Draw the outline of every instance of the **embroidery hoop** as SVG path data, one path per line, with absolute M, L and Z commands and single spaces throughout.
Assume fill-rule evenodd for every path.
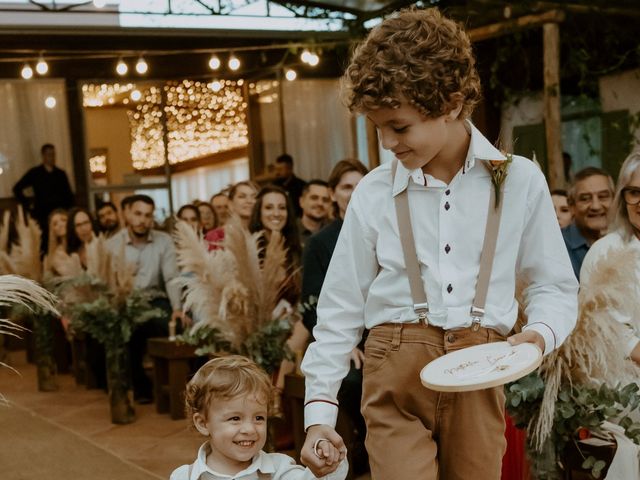
M 423 368 L 420 374 L 421 381 L 424 386 L 432 390 L 444 392 L 459 392 L 472 391 L 495 387 L 514 381 L 536 370 L 542 361 L 542 353 L 536 345 L 527 342 L 513 347 L 508 342 L 503 341 L 464 348 L 447 354 L 432 361 Z

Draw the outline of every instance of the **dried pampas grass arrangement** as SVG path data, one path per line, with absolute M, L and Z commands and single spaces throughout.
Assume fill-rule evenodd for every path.
M 539 371 L 546 386 L 539 415 L 531 420 L 528 430 L 533 444 L 539 452 L 552 431 L 557 398 L 562 386 L 578 384 L 599 386 L 603 384 L 613 388 L 636 381 L 640 376 L 640 370 L 633 361 L 624 357 L 620 349 L 626 342 L 627 327 L 612 317 L 612 310 L 624 311 L 639 324 L 632 326 L 640 332 L 640 305 L 634 303 L 637 299 L 635 292 L 637 277 L 636 269 L 640 262 L 640 252 L 629 247 L 607 252 L 593 267 L 589 282 L 581 287 L 579 295 L 579 315 L 575 329 L 559 349 L 545 357 Z
M 0 226 L 0 274 L 9 275 L 18 275 L 42 283 L 43 267 L 40 255 L 40 247 L 42 232 L 36 221 L 24 213 L 22 206 L 18 206 L 14 224 L 17 235 L 17 242 L 13 245 L 9 245 L 10 211 L 5 211 Z
M 268 242 L 264 241 L 261 233 L 251 234 L 242 225 L 238 217 L 230 220 L 225 226 L 225 237 L 222 249 L 209 252 L 194 230 L 184 222 L 178 222 L 175 235 L 177 250 L 178 265 L 185 274 L 181 281 L 186 288 L 185 310 L 191 309 L 200 321 L 195 328 L 208 327 L 218 329 L 235 351 L 242 351 L 251 335 L 266 328 L 275 320 L 274 313 L 288 279 L 287 264 L 287 251 L 282 237 L 276 233 L 272 233 Z M 264 253 L 258 246 L 265 242 Z

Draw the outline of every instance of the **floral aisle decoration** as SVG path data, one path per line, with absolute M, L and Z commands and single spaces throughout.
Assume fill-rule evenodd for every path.
M 50 312 L 57 314 L 56 306 L 57 300 L 52 294 L 31 280 L 21 277 L 13 275 L 0 275 L 0 307 L 8 307 L 17 305 L 21 305 L 28 309 L 40 309 L 41 311 Z M 0 338 L 7 335 L 18 337 L 27 330 L 22 326 L 17 324 L 8 319 L 0 319 Z M 7 363 L 0 361 L 0 366 L 12 369 Z M 0 393 L 0 402 L 5 403 L 7 402 Z
M 225 227 L 224 249 L 208 252 L 195 232 L 183 222 L 177 222 L 176 233 L 178 264 L 184 273 L 182 280 L 186 290 L 184 310 L 191 310 L 198 321 L 190 331 L 180 337 L 183 342 L 199 345 L 198 353 L 221 355 L 231 353 L 244 355 L 252 359 L 271 375 L 275 372 L 283 359 L 292 359 L 293 355 L 286 346 L 296 312 L 280 297 L 291 275 L 287 270 L 287 251 L 282 237 L 277 233 L 272 233 L 268 242 L 261 242 L 262 234 L 251 234 L 244 229 L 238 219 L 232 219 Z M 265 243 L 263 250 L 259 245 Z
M 579 295 L 580 310 L 577 323 L 573 332 L 559 349 L 545 357 L 538 371 L 506 386 L 507 408 L 516 425 L 527 430 L 527 449 L 532 465 L 531 472 L 536 479 L 563 479 L 564 461 L 568 449 L 577 450 L 583 457 L 583 468 L 596 478 L 600 477 L 608 466 L 605 459 L 583 454 L 579 440 L 591 435 L 604 435 L 603 422 L 614 423 L 624 428 L 625 435 L 640 445 L 640 424 L 636 421 L 638 417 L 630 414 L 640 407 L 640 392 L 636 382 L 640 375 L 640 368 L 631 360 L 624 358 L 619 347 L 626 342 L 626 327 L 610 316 L 613 308 L 633 313 L 631 317 L 640 320 L 640 306 L 632 304 L 636 279 L 635 269 L 640 259 L 640 255 L 629 248 L 610 252 L 593 267 L 590 284 L 581 287 Z
M 135 269 L 126 263 L 123 243 L 122 251 L 115 255 L 105 247 L 105 239 L 100 236 L 87 245 L 87 267 L 84 271 L 77 255 L 68 255 L 61 251 L 57 252 L 53 262 L 57 271 L 63 274 L 57 288 L 63 304 L 62 310 L 70 319 L 70 326 L 73 332 L 83 332 L 90 335 L 104 345 L 106 354 L 107 376 L 112 422 L 116 424 L 132 423 L 135 419 L 132 396 L 128 352 L 128 343 L 134 330 L 145 321 L 165 315 L 162 310 L 153 307 L 151 301 L 158 296 L 158 292 L 134 288 Z
M 14 226 L 17 240 L 13 245 L 9 245 L 10 211 L 5 211 L 0 224 L 0 273 L 18 275 L 29 279 L 50 289 L 43 277 L 43 264 L 40 254 L 42 232 L 36 221 L 25 214 L 21 206 L 18 206 Z M 57 366 L 53 355 L 54 341 L 54 323 L 58 320 L 49 310 L 38 307 L 31 309 L 21 304 L 16 304 L 12 309 L 10 316 L 17 324 L 25 324 L 33 329 L 33 334 L 38 386 L 39 391 L 54 391 L 58 389 L 57 378 Z

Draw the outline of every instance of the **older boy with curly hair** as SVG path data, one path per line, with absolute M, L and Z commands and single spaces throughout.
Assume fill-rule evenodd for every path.
M 528 322 L 522 332 L 507 339 L 513 344 L 531 342 L 547 354 L 560 345 L 574 327 L 577 314 L 577 288 L 543 174 L 529 159 L 504 156 L 468 120 L 480 97 L 480 84 L 469 38 L 458 24 L 442 16 L 437 9 L 408 9 L 378 25 L 356 51 L 344 77 L 344 89 L 350 110 L 365 114 L 376 125 L 382 146 L 395 154 L 395 160 L 372 171 L 359 184 L 352 197 L 318 303 L 315 342 L 309 348 L 303 362 L 306 384 L 305 426 L 308 432 L 301 459 L 319 476 L 336 467 L 317 460 L 310 451 L 314 443 L 324 437 L 344 452 L 344 444 L 334 429 L 338 409 L 335 395 L 349 367 L 349 353 L 358 343 L 365 328 L 370 330 L 365 349 L 362 409 L 368 429 L 367 442 L 373 480 L 418 479 L 499 479 L 504 449 L 504 395 L 501 387 L 462 393 L 440 393 L 422 387 L 418 373 L 429 362 L 455 349 L 506 339 L 514 326 L 519 305 L 514 297 L 516 276 L 526 279 L 525 306 Z M 497 238 L 494 255 L 486 281 L 479 279 L 486 234 Z M 416 263 L 406 262 L 401 239 L 409 230 L 413 233 Z M 396 212 L 396 197 L 408 199 L 407 216 Z M 486 301 L 476 302 L 481 283 L 487 286 Z M 416 290 L 423 289 L 429 302 L 416 303 Z M 495 191 L 491 175 L 501 171 L 503 178 Z M 409 217 L 410 227 L 399 229 L 399 219 Z M 497 218 L 499 228 L 491 227 L 488 218 Z

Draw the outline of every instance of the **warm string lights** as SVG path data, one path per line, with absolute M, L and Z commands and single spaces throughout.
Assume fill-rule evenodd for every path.
M 172 82 L 163 87 L 166 97 L 166 104 L 164 110 L 167 128 L 168 154 L 169 163 L 174 164 L 248 145 L 248 129 L 246 121 L 246 113 L 247 105 L 242 94 L 243 81 L 215 80 L 209 83 L 189 80 L 178 82 Z M 131 128 L 132 143 L 131 150 L 134 169 L 141 170 L 164 165 L 164 148 L 160 87 L 152 87 L 142 92 L 142 98 L 135 109 L 128 112 Z
M 106 155 L 102 154 L 92 156 L 89 160 L 89 166 L 91 174 L 106 174 L 107 170 L 107 166 Z
M 100 107 L 106 105 L 112 105 L 121 100 L 123 104 L 127 98 L 135 88 L 134 84 L 130 83 L 124 84 L 117 83 L 113 84 L 85 84 L 82 86 L 83 98 L 83 107 Z
M 304 48 L 300 56 L 300 60 L 307 65 L 314 67 L 318 65 L 320 61 L 319 50 Z M 130 71 L 129 65 L 126 62 L 124 57 L 130 54 L 121 54 L 117 59 L 115 66 L 115 73 L 119 76 L 126 76 Z M 231 51 L 227 60 L 226 65 L 230 71 L 236 72 L 242 67 L 242 63 L 237 54 Z M 137 59 L 134 68 L 135 72 L 139 75 L 147 75 L 150 70 L 149 64 L 141 54 Z M 209 54 L 207 63 L 210 70 L 217 71 L 222 67 L 222 61 L 220 57 L 216 52 Z M 40 75 L 46 75 L 49 71 L 49 65 L 41 53 L 35 66 L 35 72 Z M 24 63 L 20 72 L 22 78 L 27 80 L 34 77 L 34 70 L 29 62 Z M 106 2 L 103 1 L 100 8 L 104 6 Z

